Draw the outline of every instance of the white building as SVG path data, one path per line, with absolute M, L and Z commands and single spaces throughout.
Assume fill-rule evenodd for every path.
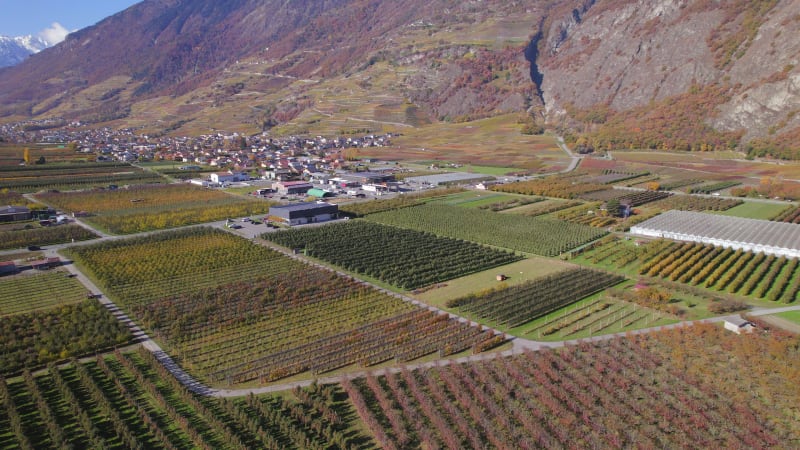
M 727 319 L 724 322 L 724 328 L 737 334 L 746 333 L 750 333 L 754 330 L 755 326 L 752 322 L 747 321 L 740 316 Z
M 219 172 L 210 174 L 210 179 L 212 183 L 227 183 L 234 182 L 245 181 L 249 180 L 249 176 L 245 173 L 233 172 Z
M 741 218 L 712 214 L 672 210 L 632 227 L 629 232 L 635 235 L 702 243 L 745 251 L 760 252 L 770 255 L 800 258 L 800 224 Z

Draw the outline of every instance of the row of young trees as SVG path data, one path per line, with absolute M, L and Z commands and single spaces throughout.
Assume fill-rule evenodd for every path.
M 130 331 L 123 325 L 102 305 L 97 300 L 91 299 L 80 303 L 62 306 L 46 310 L 9 316 L 0 318 L 0 374 L 16 374 L 24 368 L 40 367 L 50 362 L 64 359 L 123 344 L 131 339 Z
M 50 270 L 24 276 L 6 278 L 0 285 L 0 316 L 4 316 L 36 311 L 72 303 L 77 303 L 87 298 L 86 289 L 77 279 L 67 276 L 67 272 L 59 270 Z
M 505 341 L 504 336 L 450 318 L 446 315 L 419 309 L 411 311 L 318 339 L 302 345 L 287 346 L 282 349 L 210 374 L 213 380 L 237 383 L 258 379 L 262 381 L 271 381 L 310 370 L 314 375 L 350 365 L 370 366 L 390 360 L 405 362 L 436 352 L 441 357 L 471 349 L 476 353 L 489 349 Z
M 210 190 L 187 184 L 175 184 L 163 186 L 153 185 L 132 186 L 128 188 L 98 192 L 54 192 L 39 194 L 37 197 L 49 204 L 68 211 L 86 211 L 94 215 L 86 219 L 97 226 L 116 234 L 125 234 L 169 228 L 192 224 L 204 223 L 231 217 L 240 217 L 245 215 L 266 214 L 269 208 L 269 203 L 253 199 L 235 198 L 221 191 Z
M 528 195 L 539 195 L 549 197 L 572 199 L 576 198 L 580 195 L 590 192 L 608 189 L 606 185 L 601 183 L 591 183 L 575 182 L 576 180 L 571 177 L 552 176 L 546 178 L 523 181 L 492 186 L 493 191 L 513 193 Z
M 547 256 L 555 256 L 602 237 L 607 231 L 587 226 L 549 219 L 510 214 L 499 214 L 484 210 L 462 208 L 455 206 L 427 204 L 399 210 L 369 215 L 367 220 L 385 224 L 431 232 L 438 235 Z
M 46 189 L 53 190 L 72 190 L 95 186 L 105 186 L 113 184 L 157 183 L 166 181 L 160 175 L 137 168 L 128 168 L 126 173 L 119 173 L 119 168 L 113 171 L 107 170 L 98 174 L 77 172 L 51 175 L 46 173 L 33 177 L 5 178 L 0 177 L 0 182 L 2 186 L 23 192 L 34 192 Z
M 28 228 L 17 230 L 6 230 L 0 231 L 0 250 L 23 248 L 30 246 L 41 246 L 59 244 L 93 239 L 98 237 L 95 233 L 79 225 L 73 224 L 68 224 L 56 226 L 41 227 L 37 224 Z
M 675 195 L 668 198 L 663 199 L 652 205 L 664 210 L 702 211 L 723 211 L 742 204 L 742 200 L 717 197 L 704 197 L 689 195 Z
M 142 301 L 152 301 L 162 296 L 165 287 L 178 284 L 184 292 L 192 292 L 197 285 L 197 281 L 186 274 L 201 274 L 201 278 L 212 278 L 217 271 L 233 266 L 240 267 L 244 262 L 258 264 L 267 269 L 275 267 L 291 270 L 298 265 L 277 252 L 262 246 L 257 246 L 246 240 L 221 230 L 209 227 L 197 227 L 120 240 L 106 241 L 91 245 L 69 248 L 67 254 L 89 274 L 110 291 L 109 294 L 126 303 L 128 289 L 135 286 L 145 286 L 153 282 L 161 282 L 148 291 Z M 229 281 L 238 280 L 233 273 Z
M 800 206 L 795 208 L 787 208 L 786 210 L 773 220 L 797 224 L 800 223 Z
M 348 449 L 369 443 L 369 438 L 356 429 L 351 408 L 341 390 L 335 385 L 314 385 L 293 390 L 291 394 L 277 397 L 248 397 L 235 400 L 203 398 L 191 392 L 161 365 L 152 353 L 140 347 L 137 352 L 123 354 L 118 352 L 86 362 L 73 361 L 66 367 L 50 366 L 48 371 L 35 375 L 27 370 L 21 378 L 6 381 L 0 377 L 0 400 L 8 420 L 0 421 L 0 435 L 5 448 L 84 448 L 177 449 L 187 448 L 266 449 L 304 448 L 317 449 Z
M 701 185 L 697 186 L 692 186 L 687 189 L 687 193 L 691 194 L 695 193 L 704 194 L 708 194 L 735 186 L 742 183 L 735 181 L 722 181 L 718 182 L 714 182 Z
M 457 308 L 498 324 L 512 328 L 523 324 L 563 307 L 620 282 L 624 277 L 604 272 L 581 268 L 573 268 L 517 285 L 506 286 L 448 301 L 447 307 Z
M 639 267 L 639 274 L 660 277 L 726 292 L 753 296 L 786 303 L 791 303 L 797 300 L 800 287 L 800 273 L 797 269 L 798 262 L 796 258 L 781 257 L 694 243 L 675 243 L 665 246 L 660 246 L 661 250 Z
M 696 337 L 675 336 L 678 332 L 656 336 L 621 338 L 595 343 L 584 343 L 558 351 L 544 350 L 468 364 L 449 364 L 429 369 L 389 371 L 380 376 L 368 375 L 364 378 L 342 380 L 342 385 L 351 398 L 357 412 L 383 448 L 553 448 L 575 446 L 596 448 L 641 445 L 648 447 L 712 446 L 716 445 L 779 446 L 791 439 L 792 433 L 784 433 L 767 418 L 789 419 L 788 413 L 774 410 L 768 401 L 756 407 L 717 394 L 715 383 L 732 375 L 718 374 L 704 378 L 683 372 L 683 363 L 671 364 L 669 350 L 677 348 L 677 342 L 696 341 L 705 334 L 713 334 L 715 340 L 723 340 L 721 327 L 701 326 L 685 333 L 696 333 Z M 681 361 L 691 358 L 700 363 L 706 358 L 701 352 L 686 354 L 681 351 Z M 768 337 L 758 339 L 754 347 L 764 349 L 773 344 Z M 725 365 L 737 374 L 748 370 Z
M 440 237 L 430 233 L 394 227 L 359 220 L 322 227 L 295 229 L 274 233 L 268 233 L 261 236 L 288 248 L 303 249 L 308 256 L 316 257 L 353 271 L 370 276 L 406 289 L 413 289 L 515 261 L 521 258 L 512 253 L 501 251 L 477 244 L 450 238 Z

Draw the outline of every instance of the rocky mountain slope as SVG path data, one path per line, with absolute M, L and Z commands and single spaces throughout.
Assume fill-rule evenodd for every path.
M 161 132 L 204 132 L 214 128 L 251 132 L 270 128 L 274 133 L 324 133 L 428 126 L 510 114 L 524 131 L 536 132 L 544 125 L 557 127 L 582 144 L 598 148 L 633 147 L 704 150 L 739 146 L 755 153 L 795 158 L 794 136 L 800 135 L 800 39 L 800 4 L 796 0 L 734 1 L 690 0 L 558 0 L 542 1 L 300 0 L 289 2 L 274 0 L 147 0 L 94 26 L 71 34 L 64 43 L 35 55 L 17 67 L 0 70 L 0 114 L 8 119 L 60 116 L 115 125 L 142 125 Z

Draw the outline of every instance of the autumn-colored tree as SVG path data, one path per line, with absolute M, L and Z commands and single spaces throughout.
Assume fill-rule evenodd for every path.
M 343 151 L 343 156 L 345 160 L 349 161 L 353 161 L 358 159 L 359 157 L 359 149 L 357 148 L 348 148 Z

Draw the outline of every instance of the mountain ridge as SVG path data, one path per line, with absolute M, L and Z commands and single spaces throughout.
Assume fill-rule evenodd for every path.
M 469 121 L 501 114 L 520 114 L 520 125 L 529 131 L 551 126 L 599 150 L 626 147 L 690 150 L 734 147 L 777 157 L 798 157 L 789 137 L 800 131 L 800 116 L 793 105 L 800 104 L 799 41 L 789 36 L 800 34 L 800 12 L 792 0 L 711 2 L 702 0 L 580 0 L 535 2 L 399 0 L 391 3 L 374 0 L 276 1 L 146 0 L 93 26 L 71 34 L 65 42 L 0 73 L 0 117 L 40 117 L 57 115 L 99 123 L 144 125 L 171 132 L 240 127 L 243 131 L 312 132 L 316 125 L 325 129 L 353 129 L 353 119 L 378 123 L 401 122 L 410 126 Z
M 19 64 L 31 55 L 51 46 L 51 44 L 39 37 L 31 35 L 13 37 L 5 36 L 0 36 L 0 68 L 13 66 Z

